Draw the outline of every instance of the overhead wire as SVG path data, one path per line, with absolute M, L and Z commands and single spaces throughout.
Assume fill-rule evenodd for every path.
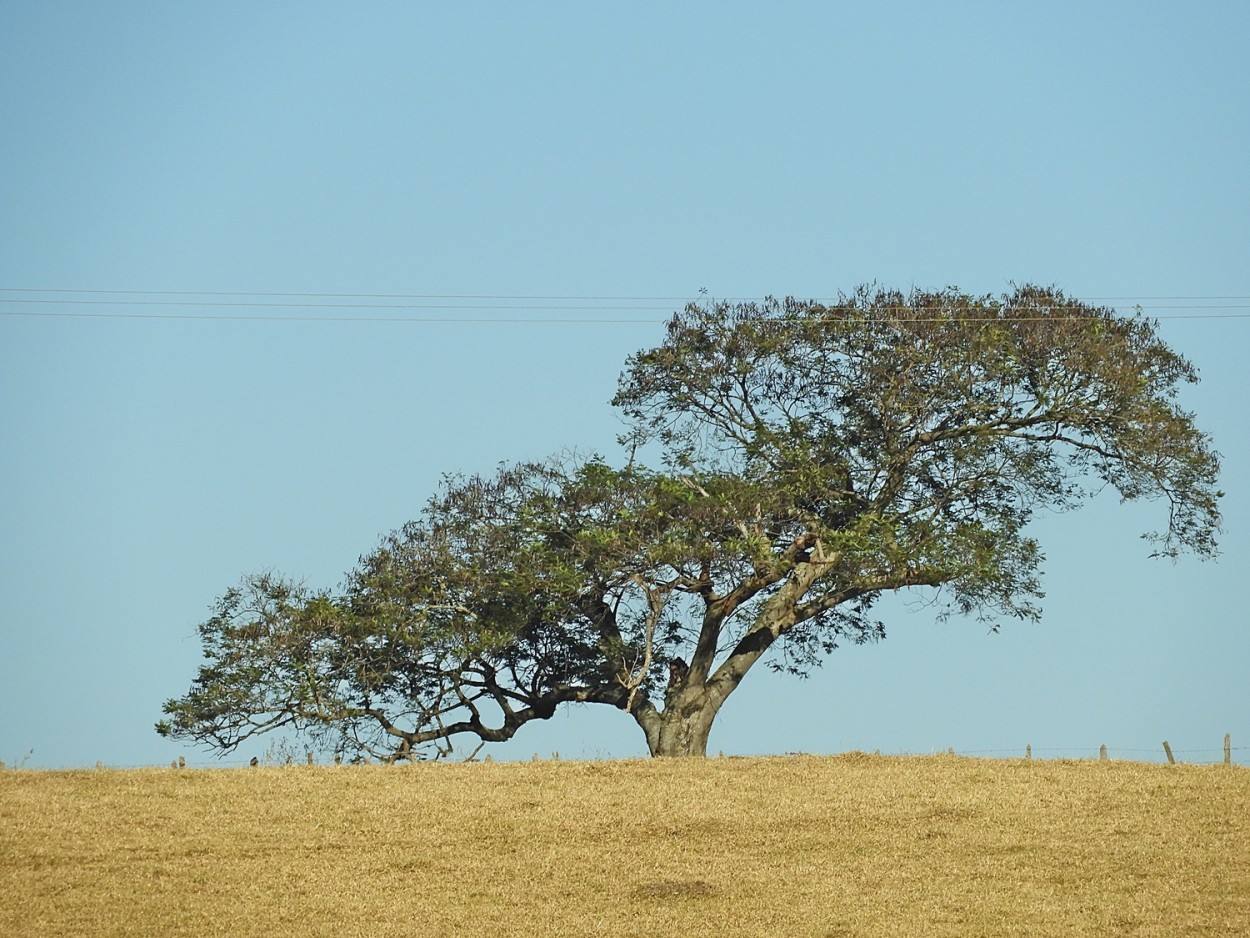
M 658 301 L 673 302 L 690 300 L 691 296 L 605 294 L 599 295 L 569 294 L 422 294 L 415 293 L 335 292 L 222 291 L 137 289 L 133 290 L 35 287 L 0 287 L 0 292 L 117 295 L 194 296 L 343 298 L 360 299 L 485 299 L 508 300 L 629 301 Z M 1250 295 L 1108 295 L 1084 297 L 1088 301 L 1133 300 L 1241 300 L 1250 301 Z M 762 295 L 718 297 L 725 300 L 759 300 Z M 818 296 L 813 299 L 834 299 L 829 296 Z
M 344 322 L 535 324 L 637 324 L 662 322 L 674 311 L 671 305 L 643 305 L 656 303 L 723 302 L 760 301 L 763 297 L 709 297 L 701 290 L 699 296 L 534 294 L 440 294 L 158 290 L 93 290 L 77 288 L 0 287 L 0 317 L 196 320 L 209 321 Z M 1089 296 L 1084 302 L 1129 305 L 1136 311 L 1150 311 L 1156 319 L 1181 320 L 1250 319 L 1250 296 L 1219 295 Z M 666 317 L 636 316 L 436 316 L 368 315 L 332 316 L 183 312 L 192 309 L 247 309 L 392 311 L 429 311 L 484 313 L 664 313 Z M 156 307 L 179 312 L 85 311 L 82 307 Z M 814 297 L 815 302 L 841 303 L 842 297 Z M 1021 321 L 1041 320 L 1047 317 L 1021 317 Z M 1190 311 L 1188 315 L 1154 311 Z

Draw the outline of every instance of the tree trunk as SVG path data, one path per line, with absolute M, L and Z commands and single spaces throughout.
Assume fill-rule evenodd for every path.
M 699 646 L 690 666 L 671 677 L 662 713 L 647 699 L 632 711 L 635 719 L 643 729 L 652 756 L 705 757 L 712 724 L 723 703 L 738 686 L 747 672 L 765 653 L 775 640 L 796 622 L 795 604 L 829 564 L 804 562 L 796 565 L 788 582 L 757 615 L 754 628 L 740 640 L 726 661 L 709 677 L 718 635 L 726 614 L 723 609 L 705 618 Z
M 673 696 L 663 712 L 659 714 L 651 732 L 647 733 L 648 746 L 653 757 L 667 756 L 676 757 L 704 757 L 707 753 L 707 744 L 712 724 L 722 702 L 709 689 L 700 687 L 686 687 Z

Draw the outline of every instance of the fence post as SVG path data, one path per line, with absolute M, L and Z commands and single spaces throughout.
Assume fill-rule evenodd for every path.
M 1103 743 L 1100 747 L 1100 753 L 1099 755 L 1100 761 L 1109 761 L 1107 746 Z
M 1163 741 L 1163 745 L 1169 764 L 1175 764 L 1175 760 L 1169 744 L 1167 740 Z
M 1231 765 L 1231 734 L 1226 733 L 1224 737 L 1224 765 Z
M 1026 744 L 1026 748 L 1025 757 L 1026 760 L 1031 760 L 1032 756 L 1031 748 L 1031 744 Z

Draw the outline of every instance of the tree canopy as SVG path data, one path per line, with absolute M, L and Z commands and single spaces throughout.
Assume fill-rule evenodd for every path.
M 720 706 L 758 662 L 804 674 L 842 642 L 869 642 L 885 635 L 871 611 L 883 593 L 909 589 L 931 591 L 947 613 L 1002 619 L 1039 617 L 1041 550 L 1027 529 L 1034 512 L 1070 510 L 1109 486 L 1124 499 L 1160 502 L 1160 527 L 1146 535 L 1154 555 L 1214 557 L 1219 526 L 1218 455 L 1177 398 L 1197 370 L 1162 342 L 1152 321 L 1081 303 L 1054 289 L 1024 286 L 1002 296 L 862 288 L 829 304 L 794 299 L 691 304 L 671 318 L 663 343 L 628 358 L 613 403 L 628 422 L 619 466 L 597 455 L 504 465 L 492 476 L 451 476 L 421 514 L 364 556 L 339 590 L 315 590 L 270 573 L 253 575 L 225 593 L 200 629 L 206 660 L 185 696 L 166 702 L 159 732 L 229 750 L 259 733 L 285 726 L 341 751 L 389 760 L 450 753 L 455 742 L 498 743 L 567 702 L 606 704 L 631 715 L 655 755 L 701 755 Z M 655 455 L 659 468 L 642 466 L 640 454 Z

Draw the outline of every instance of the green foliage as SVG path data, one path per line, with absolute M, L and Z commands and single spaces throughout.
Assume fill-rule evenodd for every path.
M 1071 509 L 1107 485 L 1126 499 L 1164 502 L 1167 526 L 1149 535 L 1157 555 L 1214 555 L 1219 524 L 1218 456 L 1177 399 L 1180 386 L 1198 380 L 1194 367 L 1158 340 L 1153 323 L 1082 304 L 1054 290 L 1026 286 L 999 298 L 863 288 L 831 305 L 793 300 L 689 306 L 670 321 L 664 343 L 630 357 L 614 400 L 630 425 L 623 441 L 660 447 L 664 468 L 614 467 L 598 456 L 502 466 L 492 477 L 449 477 L 422 514 L 362 558 L 342 594 L 315 593 L 273 576 L 252 577 L 226 594 L 200 632 L 208 660 L 185 697 L 167 702 L 159 732 L 227 747 L 280 725 L 332 737 L 335 747 L 404 759 L 464 734 L 482 741 L 500 741 L 565 702 L 605 703 L 631 712 L 656 751 L 665 751 L 665 728 L 703 708 L 711 716 L 755 662 L 776 645 L 772 666 L 802 675 L 841 642 L 881 638 L 884 628 L 869 615 L 884 591 L 940 588 L 947 612 L 997 618 L 1038 616 L 1040 547 L 1026 532 L 1034 511 Z M 689 656 L 689 674 L 660 701 L 667 657 Z

